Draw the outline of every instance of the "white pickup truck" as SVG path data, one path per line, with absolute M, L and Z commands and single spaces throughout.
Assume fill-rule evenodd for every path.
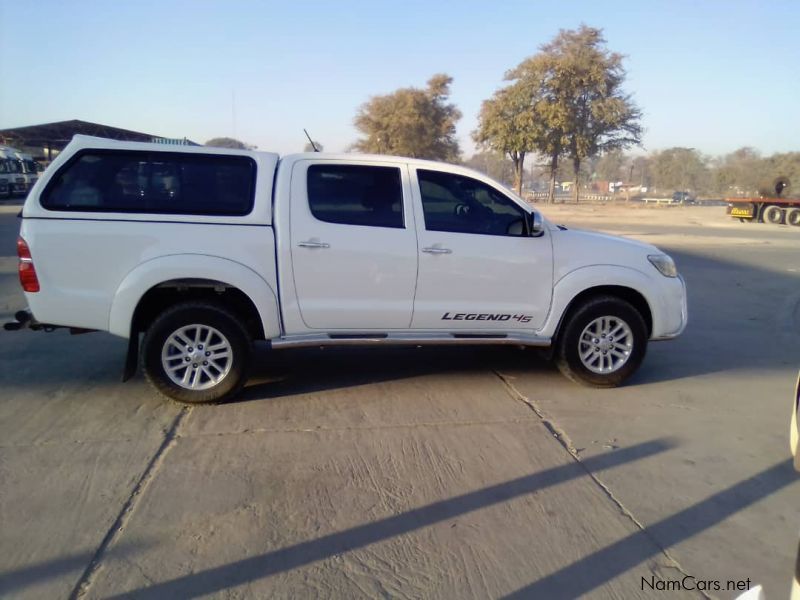
M 166 396 L 189 403 L 219 401 L 236 395 L 246 383 L 253 341 L 264 340 L 275 350 L 308 346 L 408 344 L 505 344 L 545 347 L 567 377 L 597 387 L 617 386 L 640 366 L 648 341 L 679 336 L 687 322 L 686 289 L 672 259 L 652 245 L 553 225 L 510 191 L 479 173 L 454 165 L 398 157 L 311 153 L 291 155 L 201 147 L 171 147 L 76 136 L 37 182 L 24 204 L 18 245 L 20 278 L 31 313 L 22 310 L 7 328 L 102 330 L 130 340 L 124 380 L 134 374 L 139 357 L 148 380 Z

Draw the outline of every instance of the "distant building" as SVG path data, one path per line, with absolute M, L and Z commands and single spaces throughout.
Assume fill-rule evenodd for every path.
M 37 160 L 48 163 L 57 156 L 76 134 L 87 135 L 125 141 L 152 142 L 185 145 L 200 145 L 185 138 L 181 139 L 172 139 L 95 123 L 78 120 L 65 121 L 0 130 L 0 144 L 11 146 L 31 155 Z

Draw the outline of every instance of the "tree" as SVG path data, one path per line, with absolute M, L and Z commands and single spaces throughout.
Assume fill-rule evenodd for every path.
M 506 185 L 512 185 L 515 181 L 514 164 L 502 153 L 491 150 L 474 154 L 469 160 L 465 161 L 465 166 L 484 173 L 489 177 Z
M 622 55 L 608 51 L 602 30 L 582 25 L 578 30 L 563 30 L 549 43 L 543 46 L 540 53 L 548 69 L 546 85 L 553 103 L 558 106 L 562 130 L 566 138 L 565 149 L 573 164 L 575 201 L 579 198 L 581 162 L 604 152 L 640 144 L 642 131 L 640 123 L 641 112 L 622 88 L 626 73 L 622 64 Z
M 307 142 L 304 146 L 303 152 L 323 152 L 324 146 L 318 141 L 314 139 L 313 144 L 311 142 Z
M 409 87 L 400 89 L 390 94 L 374 97 L 360 107 L 354 121 L 355 126 L 364 136 L 353 145 L 355 149 L 363 152 L 383 154 L 391 154 L 436 160 L 456 161 L 461 153 L 455 135 L 455 124 L 461 117 L 461 113 L 454 104 L 448 103 L 452 78 L 444 74 L 436 74 L 428 81 L 425 89 Z
M 789 152 L 785 153 L 775 154 L 761 161 L 759 171 L 760 188 L 769 191 L 774 190 L 774 183 L 777 177 L 788 178 L 791 188 L 784 190 L 783 195 L 786 196 L 790 193 L 796 196 L 800 185 L 800 152 Z M 775 195 L 771 193 L 763 195 Z
M 672 190 L 690 190 L 695 191 L 708 188 L 709 174 L 705 159 L 695 148 L 689 148 L 675 147 L 654 153 L 651 158 L 651 170 L 655 186 L 663 191 Z
M 481 147 L 509 158 L 513 169 L 513 184 L 518 194 L 521 194 L 525 156 L 536 147 L 536 126 L 531 97 L 526 86 L 513 84 L 495 92 L 492 98 L 483 102 L 479 116 L 479 126 L 473 133 L 473 138 Z
M 617 149 L 604 153 L 598 160 L 594 171 L 598 179 L 605 181 L 614 182 L 628 179 L 627 164 L 627 160 L 622 150 Z
M 540 53 L 522 61 L 517 67 L 506 73 L 506 80 L 513 81 L 512 86 L 518 87 L 528 100 L 527 118 L 522 121 L 530 128 L 526 133 L 530 143 L 529 151 L 534 151 L 549 161 L 549 188 L 548 201 L 552 203 L 554 199 L 556 181 L 559 169 L 559 160 L 564 151 L 567 137 L 568 116 L 562 103 L 557 102 L 557 97 L 551 84 L 556 65 L 550 56 Z
M 205 146 L 209 146 L 221 148 L 238 149 L 248 150 L 256 148 L 254 146 L 248 145 L 241 141 L 230 137 L 219 137 L 208 140 L 205 144 Z
M 713 186 L 715 190 L 726 193 L 732 190 L 738 193 L 754 195 L 761 182 L 765 165 L 765 161 L 757 150 L 751 147 L 743 147 L 714 161 Z

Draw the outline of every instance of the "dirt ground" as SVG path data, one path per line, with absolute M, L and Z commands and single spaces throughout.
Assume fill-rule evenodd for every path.
M 240 402 L 189 409 L 161 399 L 139 378 L 119 384 L 125 343 L 110 336 L 0 332 L 0 596 L 17 598 L 314 597 L 336 598 L 665 597 L 658 587 L 679 581 L 699 589 L 670 592 L 669 597 L 735 597 L 727 582 L 764 583 L 768 598 L 786 598 L 800 529 L 800 484 L 787 459 L 790 398 L 800 361 L 800 229 L 731 221 L 720 207 L 537 206 L 553 221 L 572 227 L 594 228 L 655 243 L 674 257 L 689 287 L 690 324 L 682 338 L 651 344 L 644 365 L 626 387 L 595 391 L 570 383 L 533 351 L 504 348 L 258 351 L 259 368 Z M 0 318 L 24 306 L 15 273 L 14 241 L 18 224 L 10 207 L 0 207 Z

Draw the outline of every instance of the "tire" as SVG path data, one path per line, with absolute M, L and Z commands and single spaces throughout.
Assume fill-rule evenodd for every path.
M 146 377 L 157 391 L 168 398 L 185 403 L 195 404 L 225 401 L 235 397 L 246 383 L 249 370 L 252 345 L 252 339 L 239 318 L 224 307 L 210 302 L 195 301 L 177 304 L 163 311 L 153 322 L 145 333 L 142 347 L 141 364 Z
M 637 370 L 645 356 L 648 339 L 647 325 L 641 313 L 625 300 L 612 296 L 597 296 L 586 301 L 570 312 L 557 342 L 556 365 L 565 376 L 578 383 L 592 387 L 603 388 L 617 387 Z M 613 332 L 617 337 L 609 343 L 603 336 Z M 586 360 L 581 359 L 582 350 L 584 355 L 590 354 Z M 601 327 L 604 322 L 607 328 Z
M 800 226 L 800 208 L 793 208 L 788 211 L 786 217 L 786 223 L 793 226 Z
M 764 215 L 764 221 L 774 224 L 779 224 L 783 222 L 785 214 L 783 209 L 776 205 L 771 205 L 765 208 Z

